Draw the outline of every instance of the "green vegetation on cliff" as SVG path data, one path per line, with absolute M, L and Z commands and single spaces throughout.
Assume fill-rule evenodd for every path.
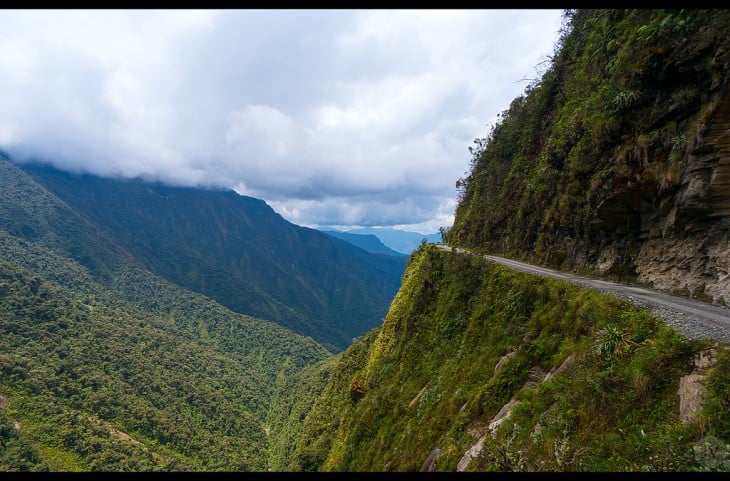
M 300 392 L 310 391 L 311 409 L 273 409 L 277 450 L 295 453 L 281 469 L 323 471 L 417 471 L 436 447 L 435 470 L 455 471 L 465 453 L 484 435 L 483 447 L 462 470 L 503 471 L 658 471 L 727 469 L 728 417 L 729 352 L 714 345 L 718 363 L 704 374 L 709 378 L 706 409 L 684 424 L 680 419 L 679 379 L 694 372 L 693 359 L 713 347 L 707 342 L 689 341 L 647 311 L 638 309 L 624 301 L 566 283 L 511 271 L 478 257 L 441 251 L 432 245 L 423 245 L 412 256 L 400 290 L 382 327 L 357 341 L 334 362 L 327 361 L 328 372 L 292 381 Z M 489 435 L 489 424 L 512 399 L 511 414 Z M 710 446 L 717 457 L 706 458 Z
M 368 254 L 361 249 L 341 253 L 339 275 L 317 264 L 310 269 L 322 282 L 292 280 L 291 271 L 318 261 L 300 252 L 255 275 L 261 285 L 280 277 L 279 291 L 298 299 L 303 312 L 278 322 L 309 321 L 322 306 L 318 295 L 335 297 L 361 335 L 335 356 L 321 344 L 278 325 L 229 310 L 257 308 L 277 316 L 285 305 L 242 282 L 257 241 L 243 225 L 257 223 L 238 211 L 217 208 L 242 199 L 217 191 L 194 212 L 173 212 L 192 201 L 186 190 L 87 178 L 89 193 L 71 175 L 31 167 L 39 182 L 10 162 L 0 161 L 0 471 L 202 471 L 730 471 L 730 352 L 726 345 L 687 339 L 650 312 L 592 290 L 507 269 L 477 256 L 448 252 L 425 242 L 413 253 L 382 325 L 363 323 L 370 295 L 337 287 Z M 620 257 L 609 273 L 630 279 L 636 276 L 635 258 L 645 237 L 665 235 L 650 219 L 674 212 L 692 152 L 703 151 L 707 125 L 728 101 L 730 14 L 725 10 L 571 10 L 548 70 L 505 110 L 487 138 L 477 140 L 470 169 L 456 184 L 461 193 L 455 221 L 447 236 L 450 244 L 562 267 L 583 268 L 595 265 L 604 247 L 612 244 Z M 688 228 L 687 219 L 715 219 L 727 241 L 727 227 L 711 206 L 696 204 L 672 217 L 679 231 L 702 232 L 700 224 Z M 322 234 L 284 226 L 280 242 L 296 249 L 321 247 Z M 350 340 L 335 324 L 322 337 L 330 348 Z M 119 190 L 96 205 L 86 205 L 107 187 Z M 164 214 L 157 208 L 166 203 L 178 206 Z M 388 278 L 389 262 L 375 268 Z
M 453 227 L 449 233 L 449 243 L 565 268 L 583 267 L 595 264 L 602 248 L 613 242 L 620 258 L 611 274 L 631 279 L 636 275 L 634 262 L 648 219 L 672 206 L 667 200 L 678 187 L 690 153 L 701 143 L 709 118 L 725 95 L 730 66 L 730 10 L 566 10 L 564 30 L 547 71 L 505 110 L 487 138 L 477 139 L 469 171 L 457 182 L 460 198 Z

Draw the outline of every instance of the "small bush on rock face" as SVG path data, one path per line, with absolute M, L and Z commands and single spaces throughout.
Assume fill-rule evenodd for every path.
M 353 379 L 350 385 L 349 391 L 351 399 L 355 403 L 364 397 L 366 392 L 365 385 L 365 380 L 361 374 L 357 374 Z

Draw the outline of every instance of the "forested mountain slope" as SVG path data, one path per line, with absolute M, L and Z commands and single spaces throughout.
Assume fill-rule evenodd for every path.
M 26 164 L 20 166 L 38 182 L 95 225 L 150 271 L 172 282 L 208 296 L 234 311 L 276 322 L 296 332 L 310 336 L 333 350 L 343 350 L 353 338 L 380 324 L 397 289 L 405 266 L 403 259 L 364 251 L 350 244 L 340 242 L 319 231 L 295 225 L 285 220 L 261 200 L 239 195 L 232 191 L 174 187 L 134 180 L 113 179 L 66 173 L 44 165 Z
M 0 237 L 0 315 L 3 349 L 0 353 L 0 469 L 212 469 L 363 472 L 386 471 L 496 471 L 671 472 L 730 471 L 730 349 L 714 339 L 688 339 L 657 316 L 622 299 L 565 282 L 514 271 L 476 256 L 422 244 L 411 256 L 384 321 L 333 355 L 311 340 L 274 325 L 240 315 L 143 269 L 154 257 L 144 241 L 117 243 L 113 218 L 102 221 L 78 201 L 89 193 L 62 194 L 65 203 L 35 182 L 5 182 L 26 175 L 11 163 L 0 163 L 3 198 L 19 199 L 0 212 L 15 219 Z M 728 280 L 725 186 L 728 55 L 728 10 L 567 10 L 566 26 L 548 71 L 511 104 L 488 138 L 477 141 L 469 171 L 457 183 L 461 191 L 454 226 L 445 234 L 449 245 L 645 282 L 723 303 Z M 159 212 L 166 195 L 186 199 L 185 193 L 132 182 L 123 186 L 148 201 L 132 205 L 141 218 Z M 167 213 L 154 221 L 194 236 L 196 224 Z M 204 202 L 194 218 L 218 216 Z M 58 216 L 68 216 L 74 226 L 65 230 Z M 152 216 L 135 229 L 143 235 Z M 109 206 L 119 216 L 129 215 L 121 207 Z
M 274 386 L 307 365 L 332 356 L 322 345 L 273 323 L 232 312 L 209 299 L 163 280 L 130 261 L 128 254 L 11 163 L 0 160 L 0 216 L 0 447 L 0 470 L 112 471 L 127 470 L 265 470 L 267 466 L 266 417 Z

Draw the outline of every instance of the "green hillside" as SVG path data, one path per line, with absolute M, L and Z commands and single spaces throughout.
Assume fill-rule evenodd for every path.
M 680 237 L 693 230 L 711 231 L 721 206 L 689 204 L 691 194 L 680 190 L 692 180 L 686 176 L 694 169 L 707 175 L 708 166 L 696 164 L 702 148 L 714 150 L 720 146 L 702 145 L 712 117 L 727 96 L 730 18 L 729 10 L 591 9 L 566 12 L 568 23 L 554 53 L 550 68 L 504 111 L 486 139 L 476 139 L 469 170 L 457 183 L 460 199 L 448 242 L 557 267 L 595 269 L 610 245 L 618 253 L 609 274 L 626 279 L 636 279 L 640 245 L 649 238 L 657 237 L 657 249 L 667 250 L 674 235 Z
M 568 283 L 515 271 L 476 256 L 421 242 L 391 284 L 392 264 L 323 233 L 282 222 L 263 202 L 230 193 L 66 174 L 42 166 L 19 166 L 0 160 L 0 471 L 225 471 L 318 472 L 730 472 L 730 346 L 707 339 L 689 339 L 651 312 L 619 298 Z M 566 10 L 564 28 L 546 72 L 504 111 L 487 138 L 476 140 L 468 171 L 456 183 L 459 199 L 453 228 L 442 233 L 448 244 L 476 253 L 496 254 L 560 268 L 651 284 L 717 303 L 730 302 L 729 254 L 730 187 L 730 13 L 726 10 L 586 10 Z M 272 320 L 300 331 L 238 312 L 263 312 Z
M 632 307 L 627 302 L 563 282 L 549 280 L 509 270 L 478 257 L 444 252 L 429 244 L 413 253 L 400 291 L 382 327 L 357 340 L 347 351 L 286 385 L 283 398 L 290 392 L 309 393 L 277 405 L 271 414 L 272 437 L 279 445 L 273 449 L 292 454 L 272 461 L 276 470 L 313 471 L 419 471 L 433 451 L 436 471 L 456 471 L 464 455 L 484 435 L 484 442 L 464 471 L 691 471 L 730 470 L 730 397 L 730 352 L 724 347 L 684 338 L 649 312 Z M 695 372 L 694 358 L 714 348 L 718 364 L 704 372 L 707 387 L 705 408 L 689 422 L 680 421 L 678 388 L 681 378 Z M 512 406 L 511 414 L 489 434 L 489 426 L 505 406 Z
M 129 255 L 9 162 L 1 161 L 2 184 L 0 252 L 0 471 L 71 471 L 210 470 L 261 471 L 267 468 L 266 414 L 274 386 L 303 367 L 332 356 L 322 345 L 273 323 L 232 312 L 208 298 L 169 283 L 127 260 Z M 84 264 L 70 258 L 77 255 Z
M 401 287 L 382 326 L 357 340 L 348 350 L 289 383 L 290 389 L 311 393 L 294 403 L 279 402 L 271 414 L 277 452 L 292 454 L 272 461 L 279 470 L 311 471 L 565 471 L 602 472 L 647 471 L 730 471 L 730 352 L 725 344 L 687 339 L 649 311 L 596 291 L 509 270 L 475 256 L 444 252 L 432 245 L 422 245 L 412 254 Z M 459 199 L 453 227 L 444 234 L 449 245 L 571 270 L 588 271 L 625 280 L 664 283 L 664 288 L 722 303 L 727 293 L 728 158 L 730 15 L 727 10 L 586 10 L 566 10 L 564 26 L 547 70 L 502 112 L 487 138 L 476 139 L 469 168 L 456 183 Z
M 310 336 L 333 350 L 343 350 L 353 338 L 382 323 L 391 300 L 397 291 L 404 268 L 404 260 L 387 255 L 365 252 L 349 244 L 344 244 L 319 231 L 298 226 L 286 221 L 261 200 L 239 195 L 232 191 L 174 187 L 133 180 L 111 179 L 65 173 L 44 165 L 27 164 L 20 166 L 38 182 L 95 225 L 150 271 L 174 283 L 203 294 L 237 312 L 274 321 L 298 333 Z
M 76 290 L 31 273 L 22 266 L 3 260 L 0 266 L 0 334 L 2 374 L 1 386 L 4 449 L 0 455 L 1 469 L 102 470 L 264 470 L 267 456 L 264 428 L 269 399 L 275 383 L 306 365 L 329 356 L 325 349 L 274 324 L 233 313 L 198 295 L 172 288 L 163 281 L 138 285 L 159 294 L 154 300 L 162 307 L 169 302 L 164 315 L 121 299 L 92 281 L 84 267 L 2 234 L 3 258 L 22 256 L 24 264 L 45 264 L 40 271 L 79 282 Z M 21 429 L 10 429 L 17 423 Z

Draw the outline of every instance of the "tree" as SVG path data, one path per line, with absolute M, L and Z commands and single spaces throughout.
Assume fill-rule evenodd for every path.
M 448 235 L 450 228 L 442 226 L 440 228 L 439 226 L 439 231 L 441 238 L 441 244 L 448 244 Z

